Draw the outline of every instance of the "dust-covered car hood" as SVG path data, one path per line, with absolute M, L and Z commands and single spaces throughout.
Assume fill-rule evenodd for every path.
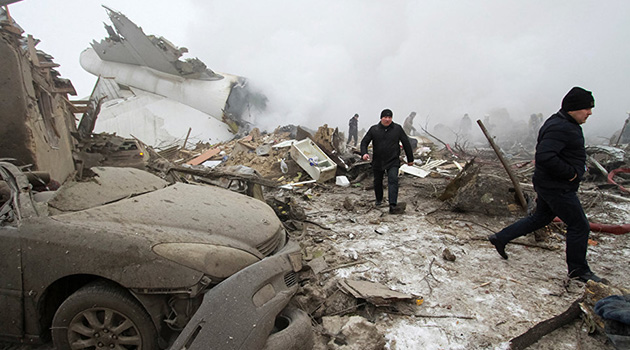
M 245 250 L 261 258 L 269 252 L 265 252 L 269 245 L 278 246 L 282 242 L 269 242 L 280 239 L 279 231 L 283 231 L 282 225 L 272 209 L 264 202 L 231 191 L 216 187 L 177 183 L 168 187 L 105 205 L 81 211 L 51 216 L 54 220 L 73 225 L 97 227 L 110 231 L 125 232 L 136 235 L 141 235 L 146 239 L 155 243 L 207 243 L 233 247 Z

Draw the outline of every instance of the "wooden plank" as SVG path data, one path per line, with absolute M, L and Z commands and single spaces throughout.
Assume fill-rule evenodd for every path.
M 69 107 L 71 113 L 85 113 L 88 111 L 89 107 L 80 103 L 77 103 L 77 101 L 71 101 L 67 98 L 64 96 L 62 96 L 63 99 Z
M 198 165 L 204 162 L 212 157 L 216 155 L 220 152 L 220 148 L 213 148 L 204 152 L 200 155 L 193 159 L 187 162 L 186 163 L 186 164 L 193 165 Z
M 52 62 L 39 62 L 39 59 L 38 62 L 37 66 L 43 68 L 53 68 L 60 67 L 60 64 Z

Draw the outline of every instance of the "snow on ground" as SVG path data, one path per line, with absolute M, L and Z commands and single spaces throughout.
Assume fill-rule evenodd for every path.
M 328 187 L 317 190 L 312 200 L 297 201 L 306 209 L 309 219 L 331 229 L 309 228 L 309 234 L 323 235 L 325 239 L 319 243 L 306 242 L 307 250 L 322 250 L 330 258 L 327 264 L 335 266 L 348 261 L 361 262 L 355 265 L 334 270 L 332 279 L 362 279 L 383 284 L 396 291 L 424 297 L 424 303 L 417 307 L 415 316 L 381 313 L 375 322 L 387 341 L 387 349 L 506 349 L 508 341 L 540 322 L 564 312 L 573 301 L 583 295 L 584 283 L 568 280 L 564 255 L 564 240 L 560 231 L 555 229 L 546 242 L 535 242 L 532 234 L 507 246 L 508 260 L 503 260 L 485 237 L 519 218 L 494 218 L 481 215 L 451 212 L 438 200 L 411 185 L 428 179 L 401 178 L 400 200 L 408 203 L 407 213 L 400 215 L 389 215 L 386 208 L 373 208 L 373 191 L 365 186 L 367 179 L 361 187 Z M 588 258 L 593 270 L 617 285 L 628 287 L 627 269 L 630 251 L 630 235 L 616 236 L 604 233 L 592 233 L 591 237 L 597 244 L 590 246 Z M 530 349 L 614 349 L 604 335 L 589 336 L 582 321 L 577 321 L 544 337 Z M 608 203 L 612 209 L 604 211 L 613 214 L 605 219 L 629 221 L 630 206 Z M 457 259 L 452 262 L 442 259 L 442 252 L 446 247 L 455 255 Z M 352 213 L 340 205 L 348 198 L 356 205 Z

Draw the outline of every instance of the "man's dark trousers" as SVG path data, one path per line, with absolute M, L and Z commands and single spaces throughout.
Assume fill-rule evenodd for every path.
M 385 171 L 387 172 L 388 180 L 388 198 L 389 204 L 397 204 L 398 188 L 398 173 L 399 167 L 392 167 L 386 170 L 374 168 L 374 188 L 376 200 L 378 202 L 382 202 L 383 198 L 383 179 Z
M 354 146 L 358 145 L 357 144 L 357 137 L 358 131 L 356 130 L 350 130 L 349 133 L 349 137 L 347 143 L 349 145 L 354 138 Z
M 579 200 L 575 191 L 566 191 L 550 190 L 537 188 L 536 210 L 532 215 L 522 219 L 507 227 L 496 234 L 498 239 L 505 244 L 518 237 L 523 236 L 547 225 L 557 216 L 567 225 L 566 242 L 566 259 L 568 267 L 569 276 L 574 277 L 579 276 L 590 271 L 586 258 L 587 247 L 590 227 Z

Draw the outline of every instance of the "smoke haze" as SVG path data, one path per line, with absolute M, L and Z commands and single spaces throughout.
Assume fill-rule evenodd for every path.
M 190 50 L 183 58 L 198 57 L 214 71 L 244 76 L 268 96 L 270 111 L 261 119 L 269 131 L 279 125 L 294 124 L 315 128 L 325 123 L 346 132 L 349 118 L 356 112 L 360 115 L 359 130 L 377 122 L 380 111 L 387 107 L 394 111 L 394 121 L 401 123 L 412 110 L 418 112 L 415 125 L 428 125 L 429 129 L 440 123 L 453 127 L 466 112 L 474 122 L 495 110 L 505 109 L 512 120 L 526 123 L 531 113 L 542 113 L 545 118 L 559 109 L 561 99 L 572 86 L 581 86 L 594 92 L 596 104 L 593 115 L 584 126 L 586 136 L 601 142 L 622 126 L 629 109 L 630 51 L 628 47 L 630 2 L 620 0 L 601 2 L 579 0 L 575 1 L 387 1 L 346 0 L 294 1 L 265 0 L 260 2 L 239 0 L 224 1 L 186 0 L 177 2 L 113 0 L 103 4 L 125 14 L 148 34 L 163 36 L 174 44 Z M 104 9 L 92 1 L 68 0 L 62 2 L 25 0 L 9 6 L 12 15 L 25 31 L 43 40 L 38 48 L 54 56 L 63 77 L 71 79 L 82 97 L 90 94 L 95 78 L 82 71 L 78 63 L 79 54 L 90 42 L 107 36 L 101 22 L 109 22 Z

